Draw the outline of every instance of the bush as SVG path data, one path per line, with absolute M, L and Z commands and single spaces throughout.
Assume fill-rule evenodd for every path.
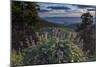
M 11 57 L 11 63 L 12 61 L 11 65 L 14 66 L 19 65 L 23 65 L 23 56 L 21 52 L 17 52 L 14 50 L 12 50 Z
M 50 64 L 63 63 L 78 62 L 85 61 L 85 59 L 84 55 L 82 51 L 78 46 L 79 45 L 77 45 L 71 40 L 69 40 L 73 38 L 72 37 L 70 38 L 62 37 L 64 38 L 60 37 L 64 35 L 60 34 L 60 36 L 56 35 L 52 36 L 54 35 L 50 36 L 52 34 L 48 34 L 48 36 L 46 33 L 46 38 L 42 36 L 42 40 L 37 43 L 39 44 L 32 46 L 24 51 L 25 52 L 24 59 L 24 64 L 29 65 L 45 64 Z M 68 34 L 67 36 L 69 36 Z
M 22 52 L 18 52 L 17 54 L 17 52 L 13 50 L 12 55 L 12 65 L 33 65 L 48 64 L 52 64 L 65 63 L 78 62 L 85 61 L 86 59 L 86 58 L 83 53 L 79 46 L 80 43 L 79 43 L 74 39 L 76 35 L 75 32 L 71 32 L 63 30 L 59 28 L 53 28 L 49 29 L 45 28 L 48 30 L 49 30 L 49 32 L 43 31 L 45 32 L 36 32 L 36 36 L 37 36 L 39 40 L 38 40 L 36 44 L 34 40 L 31 40 L 31 42 L 26 44 L 27 45 L 32 45 L 30 46 L 29 47 L 22 50 Z

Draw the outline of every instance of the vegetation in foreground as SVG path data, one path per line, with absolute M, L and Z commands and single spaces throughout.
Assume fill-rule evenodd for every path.
M 74 62 L 78 62 L 85 61 L 86 59 L 86 58 L 82 51 L 79 47 L 78 45 L 80 44 L 74 40 L 74 36 L 76 35 L 75 33 L 71 32 L 62 31 L 62 30 L 58 28 L 54 28 L 50 30 L 47 30 L 50 32 L 36 32 L 37 36 L 39 40 L 36 44 L 33 39 L 31 42 L 29 39 L 26 39 L 26 42 L 28 46 L 29 44 L 29 48 L 25 49 L 22 51 L 22 55 L 20 56 L 20 53 L 18 53 L 18 55 L 16 55 L 16 57 L 11 58 L 13 59 L 11 60 L 15 63 L 13 64 L 20 65 L 20 62 L 17 57 L 19 55 L 19 57 L 20 60 L 22 60 L 21 63 L 24 63 L 21 65 L 30 65 L 35 64 L 33 65 L 40 64 L 48 64 L 63 63 Z M 17 62 L 18 64 L 16 64 L 16 61 L 17 60 L 19 61 Z M 21 56 L 22 57 L 23 55 L 23 58 L 20 59 L 20 58 Z M 11 54 L 17 54 L 14 52 L 14 53 Z M 16 60 L 14 60 L 15 58 Z M 30 46 L 31 45 L 33 46 Z
M 64 28 L 56 26 L 58 25 L 52 24 L 51 23 L 52 27 L 50 26 L 45 26 L 50 24 L 47 24 L 42 20 L 40 18 L 37 14 L 37 9 L 39 6 L 35 4 L 37 3 L 25 2 L 21 2 L 13 1 L 12 4 L 12 47 L 11 60 L 11 64 L 12 66 L 25 65 L 29 65 L 46 64 L 50 64 L 63 63 L 80 62 L 91 60 L 90 61 L 95 61 L 95 34 L 93 30 L 92 32 L 92 21 L 88 21 L 90 20 L 89 18 L 87 22 L 85 19 L 91 15 L 87 14 L 83 15 L 85 18 L 80 17 L 83 19 L 81 24 L 78 26 L 76 31 L 73 31 L 69 29 L 66 27 Z M 92 60 L 91 59 L 92 56 Z M 41 24 L 42 23 L 44 24 Z

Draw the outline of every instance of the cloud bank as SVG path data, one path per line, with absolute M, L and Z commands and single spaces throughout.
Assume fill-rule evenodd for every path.
M 70 16 L 68 17 L 73 16 L 79 16 L 84 12 L 86 11 L 84 10 L 89 11 L 94 15 L 95 15 L 96 7 L 92 5 L 82 5 L 70 4 L 66 4 L 52 3 L 36 3 L 38 4 L 40 9 L 39 8 L 38 12 L 41 17 L 46 17 L 59 16 Z

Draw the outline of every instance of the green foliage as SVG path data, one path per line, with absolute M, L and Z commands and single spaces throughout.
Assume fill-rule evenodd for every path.
M 40 18 L 37 14 L 37 7 L 39 7 L 36 3 L 32 2 L 23 2 L 13 1 L 12 4 L 12 24 L 14 25 L 11 25 L 15 28 L 17 26 L 18 26 L 20 30 L 21 27 L 21 29 L 25 28 L 26 25 L 26 27 L 30 26 L 31 28 L 31 25 L 33 30 L 34 28 L 35 32 L 37 30 L 38 31 L 42 26 L 41 21 L 40 23 Z
M 14 50 L 12 50 L 11 56 L 11 60 L 12 64 L 11 62 L 12 66 L 20 65 L 23 65 L 23 56 L 21 52 L 18 52 L 18 53 Z
M 38 36 L 41 37 L 43 35 L 45 36 L 43 36 L 41 41 L 39 41 L 37 45 L 34 45 L 29 48 L 28 48 L 23 52 L 25 52 L 24 59 L 24 64 L 30 65 L 35 64 L 33 65 L 38 64 L 48 64 L 63 63 L 74 62 L 78 62 L 85 61 L 85 57 L 82 51 L 71 39 L 73 39 L 72 35 L 70 39 L 70 36 L 68 39 L 68 35 L 69 37 L 71 33 L 69 35 L 67 32 L 67 36 L 63 37 L 63 33 L 62 35 L 59 31 L 58 33 L 60 33 L 60 36 L 56 35 L 53 36 L 53 32 L 51 35 L 51 33 L 47 35 L 47 38 L 45 37 L 46 33 L 44 33 Z M 61 32 L 63 32 L 62 30 Z
M 80 41 L 83 41 L 83 48 L 82 48 L 84 52 L 88 57 L 92 55 L 95 55 L 96 53 L 96 41 L 95 43 L 96 39 L 96 35 L 95 37 L 96 33 L 95 35 L 96 30 L 95 32 L 95 26 L 93 24 L 93 17 L 88 11 L 87 13 L 83 13 L 81 17 L 82 21 L 82 22 L 78 27 L 77 29 L 78 35 L 77 37 L 80 38 Z
M 20 51 L 19 50 L 25 47 L 26 49 L 27 45 L 23 44 L 25 45 L 20 45 L 20 42 L 25 41 L 26 38 L 25 37 L 29 38 L 29 36 L 34 36 L 33 38 L 35 38 L 35 35 L 34 32 L 36 31 L 40 31 L 40 30 L 42 27 L 42 21 L 41 21 L 39 16 L 37 14 L 37 7 L 39 7 L 36 3 L 32 2 L 26 2 L 22 1 L 24 2 L 16 1 L 12 1 L 11 5 L 12 3 L 11 9 L 12 7 L 12 48 L 16 50 L 16 51 Z
M 75 34 L 77 33 L 73 32 L 69 32 L 65 30 L 62 30 L 62 28 L 49 28 L 51 29 L 47 28 L 49 29 L 46 28 L 44 32 L 42 31 L 40 32 L 36 32 L 36 36 L 38 37 L 39 41 L 38 40 L 37 45 L 34 41 L 34 40 L 30 42 L 32 43 L 27 43 L 27 45 L 31 45 L 33 46 L 28 46 L 30 47 L 25 49 L 21 52 L 23 53 L 18 53 L 18 54 L 15 52 L 12 53 L 13 57 L 12 56 L 13 62 L 12 60 L 13 64 L 14 65 L 21 65 L 19 64 L 26 65 L 30 65 L 45 64 L 53 64 L 62 63 L 66 63 L 77 62 L 86 61 L 86 57 L 84 56 L 83 52 L 78 45 L 79 43 L 76 44 L 74 38 L 75 38 Z
M 15 45 L 17 46 L 12 48 L 15 48 L 17 50 L 16 48 L 19 46 L 19 49 L 22 48 L 25 48 L 22 51 L 23 52 L 13 50 L 11 55 L 11 59 L 12 65 L 27 65 L 44 64 L 49 64 L 62 63 L 77 62 L 86 61 L 86 57 L 83 52 L 83 51 L 80 47 L 81 44 L 80 43 L 77 39 L 75 39 L 77 35 L 77 33 L 65 27 L 60 27 L 62 28 L 56 27 L 46 27 L 42 28 L 42 22 L 38 16 L 37 14 L 36 7 L 37 7 L 36 3 L 26 2 L 20 2 L 14 1 L 12 4 L 12 30 L 13 28 L 12 37 L 12 42 L 14 47 Z M 85 46 L 90 48 L 88 49 L 93 50 L 90 52 L 93 52 L 95 47 L 94 43 L 95 37 L 92 33 L 91 35 L 91 29 L 90 29 L 92 21 L 88 20 L 89 21 L 85 22 L 87 20 L 85 19 L 81 22 L 83 22 L 80 27 L 79 25 L 78 32 L 79 40 L 83 40 L 82 44 L 87 45 Z M 91 45 L 89 44 L 92 44 L 92 49 L 90 49 Z M 24 46 L 29 46 L 26 48 L 22 47 Z M 86 19 L 88 17 L 87 13 L 86 15 Z M 91 41 L 89 39 L 90 37 Z M 21 44 L 20 47 L 19 44 L 20 44 Z

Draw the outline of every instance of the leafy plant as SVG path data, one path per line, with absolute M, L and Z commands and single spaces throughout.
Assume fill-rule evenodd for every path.
M 68 33 L 65 34 L 65 37 L 62 36 L 64 36 L 63 33 L 65 31 L 63 31 L 58 32 L 57 30 L 60 28 L 56 28 L 56 31 L 52 33 L 52 34 L 50 33 L 46 34 L 47 32 L 44 33 L 40 35 L 37 36 L 42 37 L 41 39 L 43 40 L 39 41 L 37 45 L 34 45 L 29 48 L 28 47 L 25 51 L 24 60 L 24 64 L 30 65 L 35 64 L 33 65 L 38 64 L 52 64 L 59 63 L 74 62 L 79 62 L 84 61 L 86 60 L 84 55 L 82 51 L 78 46 L 78 45 L 74 43 L 71 39 L 73 39 L 72 35 L 71 38 L 68 38 L 68 37 L 71 33 L 68 35 Z M 60 35 L 58 35 L 59 32 Z M 57 32 L 57 34 L 55 33 Z
M 11 62 L 12 66 L 21 65 L 23 65 L 23 58 L 24 58 L 22 54 L 24 54 L 20 52 L 16 52 L 15 50 L 12 50 L 11 56 L 11 60 L 12 64 Z

